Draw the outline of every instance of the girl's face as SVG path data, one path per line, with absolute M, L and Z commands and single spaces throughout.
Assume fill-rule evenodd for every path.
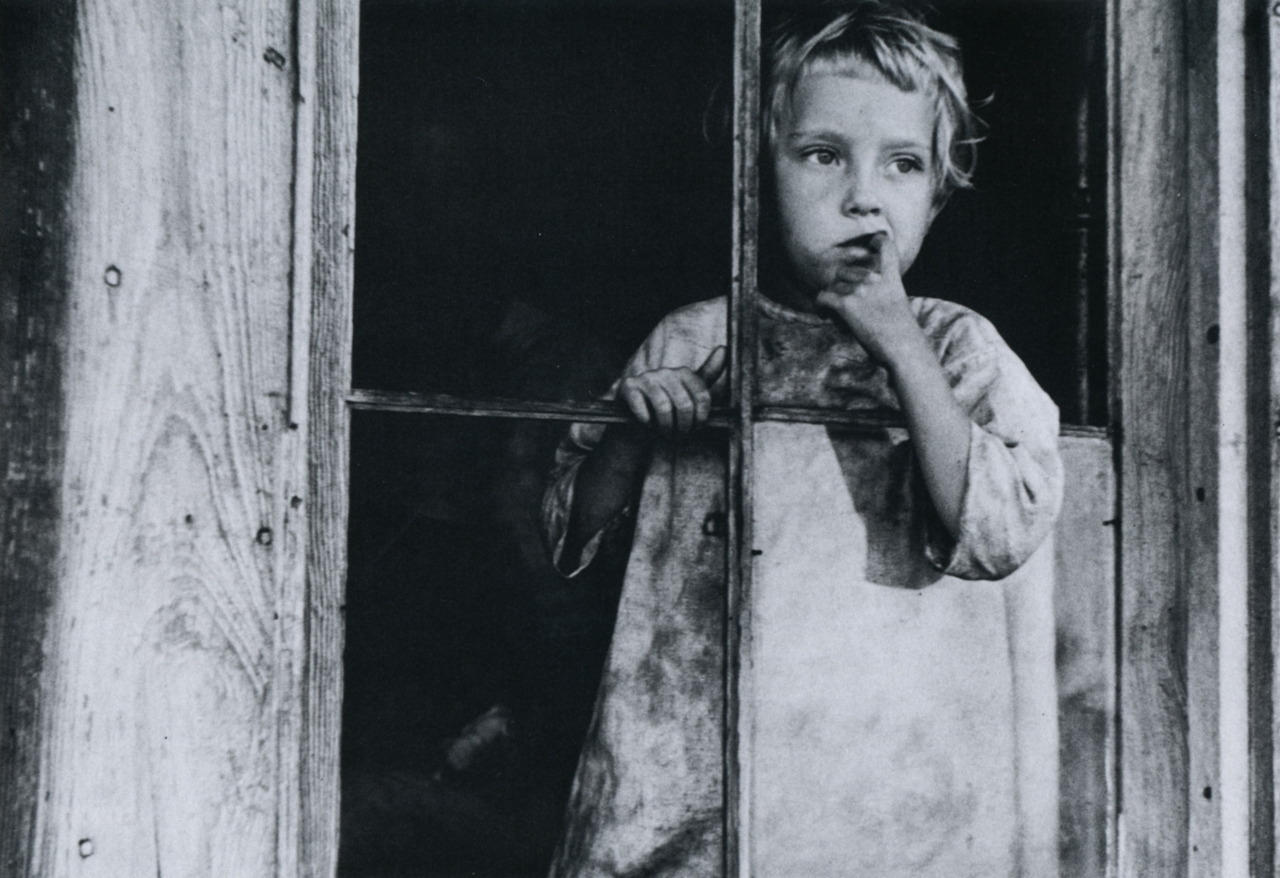
M 884 231 L 896 247 L 903 273 L 912 264 L 936 213 L 932 147 L 934 118 L 932 101 L 924 91 L 904 92 L 864 65 L 851 72 L 809 72 L 800 78 L 788 111 L 779 122 L 772 156 L 781 242 L 788 258 L 791 279 L 809 299 L 831 285 L 842 266 L 864 265 L 875 256 L 867 246 L 871 236 Z

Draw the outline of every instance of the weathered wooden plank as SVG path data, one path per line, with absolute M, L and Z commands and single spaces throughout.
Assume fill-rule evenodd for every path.
M 69 215 L 70 305 L 65 373 L 67 449 L 62 497 L 60 583 L 47 644 L 49 708 L 44 726 L 37 854 L 32 875 L 268 875 L 275 871 L 282 828 L 280 790 L 298 783 L 281 748 L 293 732 L 299 683 L 277 672 L 280 648 L 294 642 L 276 623 L 296 612 L 288 588 L 288 550 L 280 525 L 292 504 L 287 492 L 289 357 L 294 103 L 293 4 L 284 0 L 245 0 L 233 5 L 180 0 L 81 0 L 76 47 L 76 149 Z
M 1206 818 L 1193 812 L 1191 847 L 1194 864 L 1198 823 L 1216 832 L 1217 848 L 1201 875 L 1248 874 L 1250 853 L 1249 600 L 1251 584 L 1249 483 L 1251 478 L 1248 441 L 1251 425 L 1266 409 L 1252 404 L 1249 386 L 1250 362 L 1253 358 L 1249 320 L 1247 161 L 1248 127 L 1245 72 L 1249 64 L 1245 33 L 1245 0 L 1220 0 L 1199 6 L 1204 23 L 1190 32 L 1217 36 L 1193 40 L 1195 47 L 1211 46 L 1217 51 L 1203 62 L 1213 76 L 1192 76 L 1192 181 L 1215 187 L 1216 231 L 1198 251 L 1193 245 L 1191 260 L 1212 270 L 1211 282 L 1192 292 L 1193 300 L 1213 298 L 1215 324 L 1191 323 L 1192 340 L 1204 339 L 1204 363 L 1211 364 L 1217 417 L 1194 435 L 1193 443 L 1212 449 L 1212 479 L 1217 503 L 1206 503 L 1217 520 L 1212 556 L 1215 561 L 1212 596 L 1217 606 L 1217 628 L 1209 633 L 1218 668 L 1211 714 L 1208 702 L 1201 710 L 1213 731 L 1199 738 L 1192 725 L 1193 795 L 1196 788 L 1195 757 L 1215 763 L 1217 785 L 1213 792 L 1213 812 Z M 1202 183 L 1194 155 L 1206 154 L 1212 162 Z M 1204 126 L 1215 134 L 1196 135 L 1197 105 L 1203 108 Z M 1192 399 L 1193 412 L 1202 417 L 1205 409 Z M 1193 651 L 1188 667 L 1202 666 Z M 1266 470 L 1255 477 L 1266 482 Z M 1199 621 L 1192 604 L 1192 621 Z M 1198 241 L 1193 225 L 1192 242 Z
M 1280 651 L 1280 515 L 1280 361 L 1276 348 L 1280 341 L 1280 12 L 1272 3 L 1256 2 L 1250 6 L 1250 35 L 1253 41 L 1250 89 L 1252 129 L 1261 133 L 1253 140 L 1250 180 L 1267 180 L 1268 185 L 1255 184 L 1248 190 L 1254 198 L 1250 274 L 1254 286 L 1253 305 L 1255 398 L 1265 415 L 1255 420 L 1254 455 L 1253 556 L 1255 567 L 1251 635 L 1252 681 L 1254 688 L 1251 749 L 1253 758 L 1253 874 L 1273 875 L 1280 860 L 1280 833 L 1275 822 L 1280 812 L 1280 792 L 1274 780 L 1280 776 L 1280 751 L 1275 742 L 1276 705 L 1280 702 L 1280 676 L 1275 673 L 1275 660 Z
M 1247 868 L 1249 837 L 1248 599 L 1250 584 L 1247 439 L 1250 429 L 1245 176 L 1246 150 L 1244 4 L 1235 0 L 1191 0 L 1177 7 L 1119 4 L 1118 215 L 1122 424 L 1122 611 L 1124 638 L 1121 668 L 1122 874 L 1241 875 Z
M 37 798 L 43 640 L 51 598 L 55 594 L 62 450 L 62 341 L 66 316 L 64 205 L 71 158 L 70 112 L 74 93 L 69 61 L 74 34 L 74 8 L 68 1 L 37 4 L 0 3 L 0 189 L 0 875 L 26 875 L 34 843 L 32 802 Z
M 1114 0 L 1111 17 L 1112 95 L 1113 291 L 1118 301 L 1112 325 L 1116 328 L 1117 416 L 1124 427 L 1120 447 L 1120 792 L 1119 874 L 1126 876 L 1186 876 L 1188 819 L 1185 648 L 1186 600 L 1180 514 L 1188 501 L 1187 324 L 1187 195 L 1185 22 L 1182 5 L 1136 0 Z
M 317 163 L 315 129 L 317 108 L 314 90 L 316 75 L 314 4 L 294 5 L 293 40 L 290 50 L 295 92 L 292 183 L 290 273 L 287 385 L 284 403 L 286 427 L 280 434 L 279 485 L 276 495 L 287 499 L 276 504 L 278 533 L 281 537 L 276 611 L 273 615 L 274 662 L 272 666 L 278 759 L 276 797 L 275 875 L 298 875 L 304 835 L 301 818 L 303 806 L 302 768 L 305 730 L 302 678 L 308 658 L 306 569 L 310 548 L 307 522 L 309 429 L 310 335 L 313 292 L 313 175 Z
M 1219 351 L 1222 331 L 1231 334 L 1232 326 L 1220 319 L 1219 258 L 1219 138 L 1216 98 L 1217 58 L 1222 47 L 1217 39 L 1216 0 L 1187 0 L 1184 5 L 1187 38 L 1185 48 L 1186 126 L 1186 180 L 1176 182 L 1186 194 L 1181 220 L 1187 227 L 1187 301 L 1187 466 L 1184 505 L 1167 513 L 1181 520 L 1185 606 L 1185 645 L 1187 765 L 1187 837 L 1184 842 L 1188 876 L 1203 878 L 1221 875 L 1223 798 L 1218 717 L 1223 705 L 1219 696 L 1220 652 L 1219 541 L 1231 535 L 1219 528 L 1219 469 L 1218 426 L 1226 412 L 1219 404 Z
M 301 509 L 308 526 L 306 629 L 307 633 L 301 775 L 302 795 L 300 875 L 327 878 L 335 873 L 339 830 L 339 740 L 343 675 L 342 656 L 347 534 L 349 430 L 346 396 L 351 384 L 351 325 L 355 199 L 356 98 L 358 89 L 359 4 L 350 0 L 321 0 L 301 38 L 314 44 L 313 78 L 309 101 L 315 114 L 312 141 L 315 160 L 311 176 L 311 283 L 306 290 L 295 289 L 295 301 L 309 291 L 310 330 L 306 338 L 308 443 L 307 504 Z M 294 375 L 300 375 L 302 362 L 295 362 Z M 301 399 L 298 387 L 293 388 L 295 404 Z M 300 136 L 299 150 L 307 146 Z
M 1063 507 L 1056 531 L 1055 594 L 1057 673 L 1061 752 L 1059 777 L 1060 867 L 1062 878 L 1098 878 L 1107 874 L 1112 850 L 1111 825 L 1115 817 L 1114 779 L 1115 717 L 1115 480 L 1112 443 L 1108 439 L 1070 437 L 1060 442 L 1066 476 Z

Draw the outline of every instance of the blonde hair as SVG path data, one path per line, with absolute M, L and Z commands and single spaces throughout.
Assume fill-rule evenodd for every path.
M 763 128 L 767 144 L 775 144 L 779 127 L 801 78 L 811 71 L 855 73 L 860 65 L 871 66 L 888 82 L 905 91 L 930 91 L 934 103 L 933 168 L 936 202 L 941 204 L 954 189 L 972 187 L 980 122 L 969 107 L 963 76 L 960 48 L 955 38 L 927 26 L 921 18 L 898 4 L 884 0 L 847 0 L 787 12 L 773 29 L 768 44 Z

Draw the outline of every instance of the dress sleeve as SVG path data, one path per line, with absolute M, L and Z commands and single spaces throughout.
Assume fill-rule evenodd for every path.
M 931 563 L 946 574 L 966 579 L 1000 579 L 1014 572 L 1048 536 L 1061 506 L 1063 473 L 1058 447 L 1058 410 L 1021 362 L 984 320 L 973 315 L 983 345 L 951 363 L 944 362 L 955 396 L 971 418 L 970 447 L 958 537 L 953 537 L 931 509 L 925 520 L 925 552 Z
M 628 522 L 633 513 L 633 504 L 628 504 L 583 546 L 577 567 L 567 571 L 562 564 L 563 549 L 573 504 L 576 476 L 581 465 L 603 436 L 605 424 L 574 423 L 559 445 L 549 483 L 543 497 L 542 520 L 544 535 L 555 569 L 565 577 L 572 578 L 589 566 L 605 543 Z M 703 362 L 717 344 L 723 344 L 725 307 L 722 299 L 696 303 L 671 313 L 660 322 L 629 360 L 620 377 L 601 397 L 606 400 L 615 399 L 621 378 L 664 366 L 683 365 L 695 367 Z
M 574 423 L 557 448 L 554 466 L 548 486 L 544 494 L 542 508 L 542 524 L 553 567 L 566 578 L 573 578 L 590 565 L 607 537 L 618 531 L 632 513 L 631 504 L 627 505 L 583 545 L 576 568 L 566 570 L 562 563 L 563 551 L 574 501 L 574 491 L 578 469 L 602 436 L 605 428 L 603 424 Z

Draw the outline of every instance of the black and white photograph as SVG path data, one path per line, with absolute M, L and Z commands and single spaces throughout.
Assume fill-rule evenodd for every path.
M 0 877 L 61 878 L 1255 878 L 1277 874 L 1275 656 L 1280 624 L 1280 4 L 1238 0 L 0 0 Z

